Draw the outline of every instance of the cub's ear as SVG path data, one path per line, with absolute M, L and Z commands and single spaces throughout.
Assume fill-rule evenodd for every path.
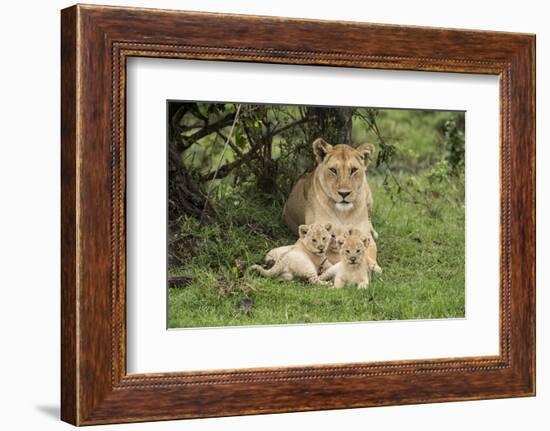
M 307 225 L 300 225 L 299 228 L 299 235 L 302 240 L 306 235 L 309 230 L 309 226 Z
M 324 225 L 325 229 L 330 232 L 331 231 L 333 226 L 332 225 L 331 223 L 328 223 Z
M 375 148 L 373 144 L 369 144 L 367 143 L 361 145 L 356 148 L 358 152 L 359 151 L 364 162 L 366 165 L 373 157 L 375 152 Z
M 370 237 L 365 235 L 361 237 L 361 241 L 362 241 L 366 249 L 369 245 L 370 241 Z
M 318 164 L 322 162 L 326 156 L 331 151 L 333 147 L 328 143 L 321 138 L 317 138 L 312 144 L 314 153 Z
M 353 229 L 354 229 L 352 225 L 348 224 L 349 225 L 345 225 L 345 232 L 346 236 L 349 236 L 353 234 Z

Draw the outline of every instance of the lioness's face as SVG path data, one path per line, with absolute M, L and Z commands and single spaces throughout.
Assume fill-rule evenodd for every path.
M 300 225 L 299 230 L 300 238 L 307 249 L 311 252 L 317 255 L 322 255 L 326 253 L 331 238 L 330 231 L 333 227 L 329 224 L 324 225 L 318 224 L 312 224 L 310 225 Z
M 343 244 L 344 244 L 345 240 L 352 228 L 353 227 L 349 225 L 343 226 L 345 225 L 333 225 L 331 232 L 331 239 L 329 245 L 329 250 L 334 253 L 339 253 Z
M 342 247 L 340 254 L 342 259 L 348 264 L 353 266 L 360 265 L 363 261 L 367 247 L 370 239 L 366 236 L 351 235 L 347 237 Z
M 374 147 L 370 144 L 364 144 L 356 148 L 346 145 L 337 145 L 333 146 L 318 138 L 313 144 L 314 151 L 318 164 L 316 175 L 324 192 L 334 204 L 336 209 L 344 211 L 352 209 L 358 197 L 362 196 L 364 192 L 364 186 L 366 179 L 365 174 L 368 162 L 371 158 L 374 152 Z

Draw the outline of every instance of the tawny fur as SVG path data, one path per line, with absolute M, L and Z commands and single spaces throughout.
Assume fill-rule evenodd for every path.
M 333 265 L 339 262 L 341 258 L 340 255 L 340 251 L 343 244 L 348 235 L 352 232 L 352 225 L 333 225 L 331 232 L 331 240 L 329 246 L 327 250 L 327 257 L 330 263 Z
M 349 233 L 353 229 L 351 225 L 341 226 L 343 225 L 332 226 L 330 233 L 331 237 L 326 253 L 328 261 L 331 265 L 338 263 L 340 260 L 340 251 L 341 247 Z M 287 246 L 283 246 L 275 248 L 269 251 L 264 260 L 265 264 L 269 266 L 273 265 L 287 252 L 292 249 L 292 245 Z
M 323 225 L 317 224 L 310 225 L 301 225 L 299 228 L 299 237 L 298 241 L 276 261 L 272 268 L 267 270 L 258 265 L 252 265 L 248 270 L 254 270 L 267 277 L 275 278 L 281 280 L 291 280 L 295 278 L 301 278 L 315 284 L 324 284 L 319 279 L 318 274 L 324 269 L 330 267 L 326 254 L 330 239 L 330 231 L 332 227 L 330 224 Z
M 368 254 L 373 262 L 373 266 L 377 266 L 377 249 L 375 240 L 378 236 L 372 225 L 371 220 L 373 201 L 372 194 L 366 176 L 367 167 L 374 154 L 374 146 L 370 144 L 364 144 L 354 148 L 348 145 L 337 145 L 333 146 L 318 138 L 313 144 L 313 149 L 317 162 L 314 171 L 300 178 L 295 184 L 285 204 L 283 211 L 283 221 L 296 233 L 299 225 L 316 223 L 338 225 L 350 225 L 363 232 L 368 233 L 371 238 Z
M 366 251 L 371 240 L 369 236 L 355 233 L 347 237 L 341 249 L 341 261 L 327 270 L 320 276 L 320 280 L 324 281 L 329 280 L 334 280 L 334 288 L 341 288 L 347 285 L 355 285 L 359 288 L 367 288 L 369 284 L 369 271 L 368 260 Z
M 370 246 L 374 241 L 374 240 L 370 232 L 365 232 L 355 228 L 351 228 L 347 224 L 348 230 L 346 233 L 346 237 L 353 235 L 359 236 L 363 236 L 368 237 L 369 243 L 366 250 L 366 255 L 368 267 L 370 272 L 373 272 L 377 274 L 381 274 L 383 272 L 381 267 L 377 264 L 376 257 L 376 248 Z
M 264 261 L 266 265 L 271 266 L 272 266 L 286 253 L 292 249 L 294 245 L 290 245 L 286 246 L 283 246 L 275 248 L 269 251 L 265 257 Z

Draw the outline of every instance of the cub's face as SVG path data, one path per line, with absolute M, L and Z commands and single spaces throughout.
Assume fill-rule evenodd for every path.
M 300 225 L 299 230 L 300 238 L 302 242 L 309 251 L 317 255 L 322 255 L 326 253 L 331 237 L 330 232 L 332 228 L 331 224 L 322 225 L 320 224 L 312 224 L 310 225 Z
M 331 238 L 329 246 L 329 251 L 335 253 L 339 253 L 347 237 L 350 233 L 352 229 L 352 225 L 333 225 L 331 232 Z
M 347 264 L 353 266 L 359 265 L 363 262 L 366 250 L 370 241 L 370 237 L 365 236 L 352 235 L 347 237 L 342 247 L 340 254 L 343 261 Z
M 337 145 L 333 146 L 318 138 L 313 144 L 313 148 L 316 158 L 318 166 L 316 170 L 316 176 L 324 193 L 334 204 L 336 209 L 342 211 L 346 211 L 352 209 L 356 200 L 364 193 L 363 187 L 366 181 L 365 173 L 367 168 L 368 161 L 371 159 L 374 152 L 374 146 L 371 144 L 364 144 L 356 148 L 346 145 Z

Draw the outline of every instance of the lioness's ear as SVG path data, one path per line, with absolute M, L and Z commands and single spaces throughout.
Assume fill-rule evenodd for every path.
M 321 138 L 317 138 L 312 144 L 317 163 L 321 163 L 329 152 L 331 151 L 333 147 L 328 143 Z
M 366 143 L 368 144 L 363 144 L 357 147 L 356 149 L 360 152 L 364 162 L 366 163 L 371 160 L 374 155 L 375 149 L 374 145 L 370 144 Z
M 330 223 L 326 223 L 328 224 L 324 224 L 326 225 L 324 226 L 326 230 L 330 232 L 332 229 L 332 224 Z
M 307 225 L 300 225 L 299 228 L 299 235 L 301 239 L 302 239 L 306 236 L 309 229 L 309 226 Z

